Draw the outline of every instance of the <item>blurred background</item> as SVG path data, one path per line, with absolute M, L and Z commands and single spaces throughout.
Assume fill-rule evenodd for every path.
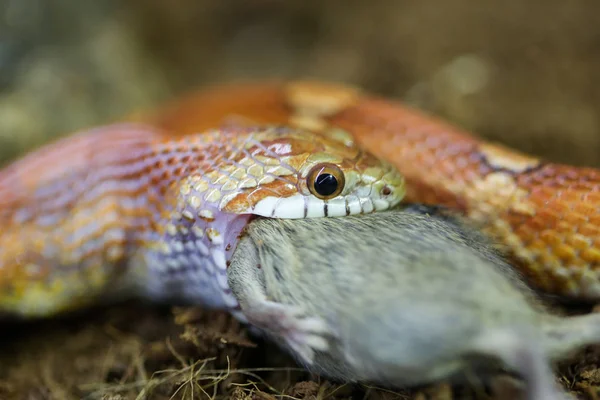
M 279 77 L 308 77 L 355 83 L 373 92 L 398 99 L 445 118 L 480 135 L 556 161 L 582 165 L 600 166 L 600 2 L 591 0 L 479 0 L 440 0 L 418 1 L 382 0 L 126 0 L 0 0 L 0 164 L 56 136 L 84 127 L 111 122 L 142 108 L 154 107 L 185 92 L 218 82 Z

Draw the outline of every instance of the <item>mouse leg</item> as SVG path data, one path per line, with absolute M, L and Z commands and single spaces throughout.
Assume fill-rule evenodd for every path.
M 526 381 L 526 399 L 531 400 L 574 400 L 574 398 L 559 388 L 554 381 L 554 376 L 547 357 L 538 342 L 532 337 L 517 330 L 496 330 L 485 332 L 476 339 L 474 349 L 476 353 L 499 359 L 516 372 Z
M 257 300 L 255 299 L 242 307 L 242 311 L 251 324 L 271 336 L 277 337 L 287 345 L 304 364 L 312 365 L 315 351 L 327 351 L 329 347 L 326 337 L 329 329 L 325 321 L 317 317 L 306 316 L 302 308 L 269 301 L 265 299 Z
M 307 315 L 303 308 L 297 305 L 289 305 L 268 300 L 263 271 L 260 266 L 256 249 L 250 240 L 241 240 L 232 258 L 228 273 L 228 283 L 234 295 L 240 304 L 242 312 L 249 324 L 277 340 L 281 341 L 290 348 L 303 364 L 309 365 L 313 363 L 315 351 L 326 351 L 329 347 L 327 337 L 332 334 L 329 325 L 320 317 Z

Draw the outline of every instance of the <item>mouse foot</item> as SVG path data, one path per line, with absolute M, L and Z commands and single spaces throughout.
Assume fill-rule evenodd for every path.
M 308 365 L 313 363 L 315 351 L 328 351 L 329 345 L 326 336 L 333 334 L 327 323 L 322 318 L 306 316 L 304 311 L 301 307 L 291 306 L 269 301 L 263 301 L 254 305 L 249 309 L 245 309 L 244 313 L 249 323 L 268 334 L 279 338 L 283 340 L 301 361 Z

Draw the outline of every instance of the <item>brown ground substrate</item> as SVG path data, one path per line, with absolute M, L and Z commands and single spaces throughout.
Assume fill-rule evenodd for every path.
M 451 386 L 443 382 L 436 386 L 397 391 L 369 386 L 337 383 L 307 373 L 296 365 L 290 357 L 271 344 L 249 334 L 246 329 L 226 313 L 202 310 L 198 308 L 168 308 L 128 303 L 111 307 L 91 309 L 77 315 L 44 321 L 5 324 L 0 351 L 0 399 L 91 399 L 114 400 L 137 399 L 205 399 L 209 398 L 258 399 L 323 399 L 506 400 L 521 398 L 522 383 L 508 374 L 489 377 L 471 376 L 471 385 Z M 600 347 L 587 349 L 557 368 L 557 378 L 562 385 L 582 399 L 596 399 L 600 389 Z

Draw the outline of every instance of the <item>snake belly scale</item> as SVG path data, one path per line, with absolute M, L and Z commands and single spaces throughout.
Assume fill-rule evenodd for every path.
M 236 311 L 237 303 L 227 284 L 226 269 L 240 232 L 253 216 L 284 218 L 336 217 L 384 210 L 398 203 L 404 196 L 404 179 L 392 165 L 333 135 L 277 126 L 230 127 L 179 137 L 168 131 L 141 124 L 118 124 L 79 133 L 41 148 L 4 168 L 0 173 L 0 307 L 3 312 L 27 316 L 44 316 L 81 307 L 105 298 L 134 293 L 157 300 L 173 298 Z

